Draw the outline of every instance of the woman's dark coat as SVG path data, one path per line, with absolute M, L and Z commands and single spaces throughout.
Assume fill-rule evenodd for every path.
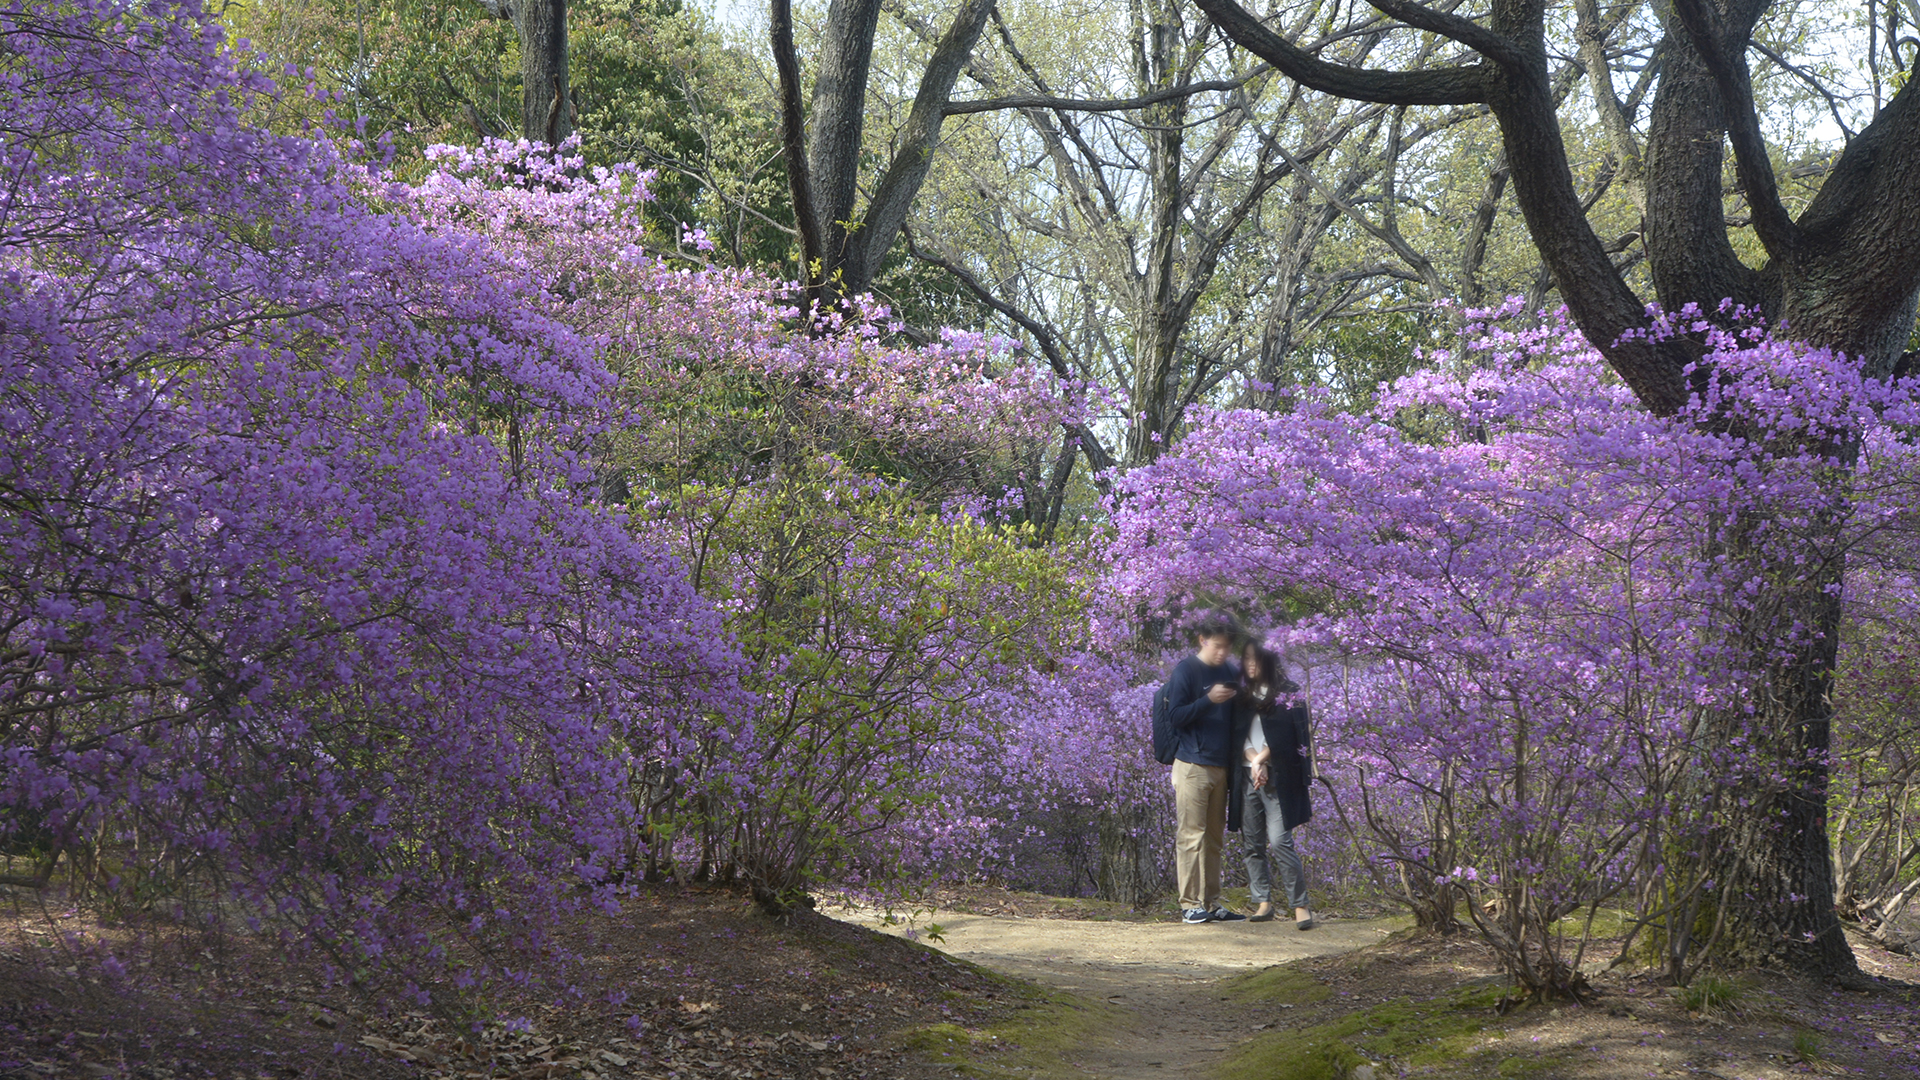
M 1235 701 L 1233 746 L 1241 753 L 1256 715 L 1261 718 L 1264 736 L 1272 748 L 1266 790 L 1279 800 L 1283 827 L 1289 830 L 1312 821 L 1309 787 L 1312 778 L 1310 716 L 1305 704 L 1289 706 L 1286 697 L 1264 703 L 1245 692 Z M 1231 788 L 1228 801 L 1228 831 L 1240 831 L 1248 772 L 1243 765 L 1231 770 Z

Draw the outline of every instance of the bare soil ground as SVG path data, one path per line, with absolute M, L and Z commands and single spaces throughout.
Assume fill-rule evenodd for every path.
M 426 1012 L 383 1011 L 257 942 L 149 934 L 143 959 L 119 976 L 100 965 L 98 947 L 134 932 L 75 910 L 46 910 L 0 892 L 0 1080 L 55 1078 L 489 1078 L 597 1080 L 688 1078 L 925 1079 L 950 1076 L 1338 1080 L 1371 1076 L 1569 1078 L 1700 1076 L 1751 1080 L 1820 1075 L 1920 1078 L 1920 961 L 1862 949 L 1862 967 L 1893 981 L 1870 995 L 1762 973 L 1735 978 L 1732 1001 L 1705 1012 L 1687 1012 L 1672 989 L 1621 971 L 1597 975 L 1589 1003 L 1496 1012 L 1504 987 L 1488 953 L 1469 937 L 1420 936 L 1356 908 L 1302 933 L 1288 921 L 1185 927 L 1159 912 L 979 888 L 942 893 L 923 911 L 836 910 L 771 921 L 733 891 L 661 885 L 628 904 L 620 916 L 576 928 L 587 948 L 575 999 L 497 996 L 492 1011 L 519 1024 L 491 1023 L 477 1040 Z
M 1889 980 L 1881 992 L 1861 993 L 1770 973 L 1751 973 L 1731 979 L 1731 1002 L 1703 1011 L 1688 1011 L 1670 986 L 1623 968 L 1593 974 L 1594 993 L 1587 1002 L 1498 1011 L 1507 989 L 1493 956 L 1468 934 L 1443 937 L 1400 929 L 1405 921 L 1332 918 L 1303 934 L 1284 921 L 1187 927 L 1159 912 L 1143 917 L 1091 902 L 1015 896 L 942 896 L 952 909 L 917 914 L 912 925 L 885 925 L 869 910 L 842 913 L 891 933 L 939 931 L 937 946 L 954 955 L 1097 1001 L 1112 1011 L 1102 1032 L 1059 1057 L 1054 1075 L 1117 1078 L 1188 1076 L 1298 1080 L 1414 1076 L 1464 1080 L 1483 1077 L 1600 1078 L 1693 1076 L 1748 1080 L 1824 1075 L 1912 1080 L 1920 1075 L 1920 961 L 1861 946 L 1857 951 L 1863 970 Z M 994 1048 L 974 1043 L 970 1064 L 983 1073 L 998 1074 Z M 1588 956 L 1611 956 L 1603 943 Z
M 575 1001 L 505 996 L 491 1002 L 498 1014 L 524 1023 L 490 1023 L 479 1040 L 426 1011 L 378 1011 L 361 993 L 322 984 L 309 970 L 255 941 L 148 937 L 143 960 L 117 980 L 88 953 L 131 932 L 76 910 L 48 910 L 0 894 L 0 1080 L 208 1077 L 229 1080 L 422 1077 L 606 1078 L 713 1077 L 917 1078 L 952 1075 L 950 1070 L 926 1065 L 908 1036 L 943 1024 L 979 1028 L 1022 1009 L 1032 995 L 1015 984 L 911 942 L 885 937 L 803 910 L 784 923 L 759 914 L 741 893 L 664 885 L 627 904 L 621 915 L 578 928 L 595 939 L 576 981 L 587 992 Z

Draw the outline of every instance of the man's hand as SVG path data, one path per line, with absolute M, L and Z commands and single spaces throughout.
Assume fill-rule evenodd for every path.
M 1207 695 L 1208 699 L 1214 703 L 1224 703 L 1232 699 L 1236 693 L 1236 689 L 1224 683 L 1216 683 L 1210 689 Z

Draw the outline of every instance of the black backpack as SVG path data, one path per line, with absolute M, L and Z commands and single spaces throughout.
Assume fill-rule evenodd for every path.
M 1152 699 L 1151 714 L 1154 758 L 1161 764 L 1170 766 L 1176 759 L 1178 737 L 1172 723 L 1168 683 L 1163 683 L 1156 691 Z

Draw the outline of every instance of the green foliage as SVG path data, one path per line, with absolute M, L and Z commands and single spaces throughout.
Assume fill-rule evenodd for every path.
M 1081 1071 L 1075 1064 L 1078 1055 L 1087 1045 L 1117 1033 L 1124 1021 L 1123 1013 L 1111 1006 L 1069 994 L 1037 991 L 1028 984 L 1009 983 L 1020 998 L 1011 1013 L 979 1029 L 971 1030 L 948 1022 L 915 1029 L 902 1036 L 903 1047 L 935 1063 L 951 1068 L 956 1075 L 995 1078 L 1075 1075 Z
M 655 213 L 669 222 L 704 227 L 718 246 L 713 256 L 736 266 L 775 266 L 789 259 L 787 182 L 778 150 L 777 114 L 752 54 L 727 42 L 708 16 L 680 0 L 571 0 L 568 15 L 571 81 L 576 101 L 581 152 L 590 165 L 632 161 L 657 170 Z M 222 13 L 229 30 L 263 53 L 266 72 L 298 88 L 306 77 L 284 78 L 283 65 L 312 70 L 317 88 L 347 96 L 333 111 L 366 120 L 367 138 L 391 137 L 404 169 L 430 143 L 476 144 L 482 136 L 518 138 L 521 95 L 519 42 L 511 21 L 494 16 L 477 0 L 291 0 L 283 5 L 237 0 Z M 323 107 L 294 99 L 276 120 L 281 129 L 317 121 Z
M 904 376 L 885 365 L 903 357 L 851 334 L 812 344 L 827 358 L 796 370 L 754 361 L 692 330 L 683 338 L 662 335 L 614 361 L 645 421 L 611 437 L 601 449 L 610 495 L 629 502 L 638 525 L 667 539 L 689 568 L 695 587 L 721 611 L 747 662 L 743 685 L 761 702 L 741 792 L 700 807 L 690 827 L 725 840 L 732 857 L 772 908 L 790 902 L 813 880 L 882 880 L 911 873 L 917 857 L 890 829 L 956 790 L 950 782 L 998 744 L 1000 732 L 979 701 L 1039 659 L 1061 653 L 1082 624 L 1085 599 L 1070 557 L 1034 544 L 1034 530 L 948 509 L 952 500 L 976 501 L 1031 452 L 1027 436 L 938 397 L 914 367 Z
M 659 171 L 653 184 L 658 213 L 669 220 L 704 227 L 718 244 L 714 257 L 736 266 L 778 267 L 791 261 L 789 186 L 779 144 L 778 111 L 756 53 L 726 40 L 708 16 L 682 0 L 573 0 L 569 7 L 573 81 L 580 101 L 579 131 L 588 163 L 636 162 Z
M 1793 1048 L 1795 1056 L 1803 1063 L 1810 1065 L 1825 1058 L 1825 1040 L 1812 1031 L 1801 1030 L 1795 1032 L 1793 1039 Z
M 517 39 L 511 22 L 491 16 L 477 0 L 293 0 L 277 4 L 238 0 L 223 9 L 222 20 L 236 37 L 247 39 L 264 57 L 265 71 L 297 90 L 304 82 L 307 68 L 317 89 L 346 94 L 346 104 L 331 106 L 343 116 L 366 118 L 368 139 L 388 135 L 403 154 L 437 142 L 475 142 L 481 133 L 517 136 L 520 95 Z M 305 121 L 318 120 L 319 106 L 303 109 Z M 283 77 L 285 64 L 302 70 L 302 77 Z
M 985 748 L 966 745 L 992 735 L 970 724 L 979 671 L 1024 663 L 1036 637 L 1072 623 L 1080 602 L 1058 559 L 982 522 L 945 519 L 921 509 L 902 488 L 884 487 L 861 493 L 831 461 L 705 503 L 700 513 L 702 592 L 726 614 L 750 666 L 747 686 L 765 702 L 757 743 L 779 781 L 752 791 L 743 855 L 753 878 L 789 886 L 842 868 L 866 847 L 854 840 L 899 821 L 909 810 L 940 798 L 946 789 L 937 779 L 950 759 L 966 760 Z

